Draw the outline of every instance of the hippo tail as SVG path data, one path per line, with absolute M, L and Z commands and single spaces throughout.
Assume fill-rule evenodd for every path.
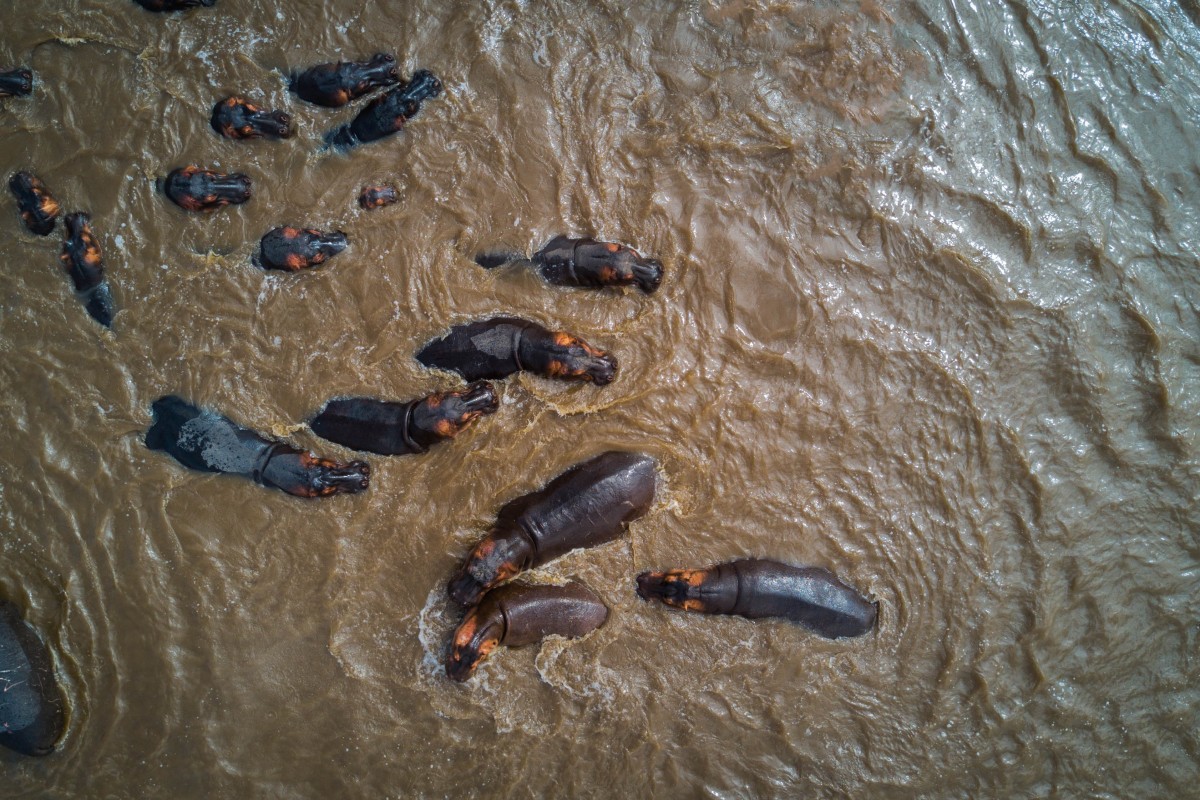
M 474 258 L 474 262 L 485 269 L 493 269 L 520 262 L 528 261 L 523 254 L 517 253 L 498 251 L 489 251 L 476 254 Z

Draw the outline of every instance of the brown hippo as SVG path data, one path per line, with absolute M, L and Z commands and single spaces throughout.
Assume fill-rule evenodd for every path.
M 630 522 L 644 515 L 653 501 L 656 488 L 656 463 L 652 457 L 636 453 L 609 451 L 573 467 L 539 490 L 512 500 L 500 509 L 492 529 L 467 557 L 448 585 L 449 597 L 461 606 L 474 605 L 486 591 L 527 569 L 542 565 L 572 550 L 604 544 L 618 537 Z
M 188 211 L 207 211 L 217 209 L 231 204 L 236 205 L 247 202 L 251 196 L 251 179 L 242 173 L 224 174 L 191 165 L 171 170 L 163 184 L 164 192 L 175 204 Z
M 346 235 L 341 232 L 326 233 L 313 229 L 302 229 L 291 227 L 274 228 L 263 236 L 260 243 L 260 252 L 254 258 L 255 263 L 262 268 L 289 271 L 297 271 L 318 266 L 345 249 L 348 243 Z
M 358 203 L 364 210 L 370 210 L 388 206 L 399 201 L 399 193 L 395 187 L 387 185 L 371 185 L 363 188 L 358 198 Z
M 65 728 L 65 704 L 55 676 L 50 651 L 12 603 L 0 599 L 0 744 L 24 755 L 45 756 L 53 751 Z
M 636 286 L 645 294 L 651 294 L 659 288 L 663 274 L 663 265 L 659 261 L 642 257 L 636 250 L 621 244 L 597 241 L 589 238 L 575 239 L 560 235 L 555 237 L 528 260 L 519 254 L 505 253 L 481 253 L 475 257 L 476 263 L 487 269 L 508 265 L 527 265 L 533 268 L 549 283 L 562 286 L 593 288 Z
M 861 636 L 871 630 L 877 617 L 877 605 L 867 600 L 827 570 L 815 567 L 799 567 L 763 559 L 744 559 L 700 569 L 688 569 L 642 573 L 637 578 L 637 593 L 645 600 L 657 599 L 670 606 L 700 613 L 738 615 L 753 619 L 765 617 L 782 617 L 796 622 L 826 638 Z
M 319 436 L 345 446 L 384 455 L 424 453 L 433 445 L 453 437 L 470 426 L 481 416 L 494 413 L 498 407 L 498 400 L 492 385 L 479 381 L 462 391 L 440 392 L 410 402 L 400 403 L 361 398 L 333 400 L 310 422 L 311 429 Z
M 445 662 L 446 674 L 454 681 L 465 682 L 495 648 L 501 645 L 515 647 L 539 642 L 551 634 L 572 638 L 581 637 L 604 625 L 608 615 L 608 608 L 589 588 L 580 582 L 573 581 L 563 586 L 512 584 L 489 591 L 467 613 L 453 635 L 451 650 Z
M 27 229 L 36 235 L 45 236 L 51 234 L 61 207 L 40 179 L 28 172 L 17 172 L 10 178 L 9 187 L 17 201 L 20 215 Z
M 286 139 L 292 135 L 289 115 L 279 111 L 265 111 L 240 97 L 232 96 L 219 101 L 214 107 L 210 119 L 211 126 L 217 133 L 226 138 L 238 140 L 259 138 L 278 139 Z
M 280 442 L 270 440 L 211 411 L 204 411 L 174 395 L 156 400 L 152 409 L 155 420 L 145 438 L 149 449 L 164 450 L 185 466 L 195 470 L 243 475 L 262 485 L 276 488 L 299 497 L 323 497 L 341 493 L 356 493 L 369 488 L 370 465 L 361 461 L 343 463 L 319 457 Z
M 27 68 L 18 68 L 13 70 L 0 72 L 0 98 L 26 96 L 32 93 L 33 73 Z
M 302 99 L 311 103 L 327 107 L 341 107 L 377 88 L 394 85 L 400 82 L 396 61 L 394 55 L 382 53 L 374 55 L 368 62 L 340 62 L 323 64 L 312 67 L 292 77 L 289 88 Z
M 115 312 L 109 284 L 105 278 L 103 262 L 98 242 L 91 229 L 89 215 L 80 212 L 68 215 L 64 221 L 67 232 L 60 258 L 63 268 L 72 279 L 77 295 L 91 316 L 99 323 L 110 329 Z
M 423 102 L 440 94 L 442 83 L 427 70 L 418 70 L 412 77 L 410 81 L 372 100 L 356 117 L 352 122 L 328 133 L 324 139 L 330 146 L 344 150 L 397 133 L 420 109 Z
M 415 357 L 425 366 L 459 372 L 468 381 L 503 378 L 521 370 L 527 370 L 546 377 L 593 382 L 597 385 L 606 385 L 614 379 L 618 366 L 615 357 L 593 347 L 584 340 L 566 332 L 549 330 L 534 322 L 514 317 L 499 316 L 490 319 L 454 326 L 446 336 L 426 344 Z

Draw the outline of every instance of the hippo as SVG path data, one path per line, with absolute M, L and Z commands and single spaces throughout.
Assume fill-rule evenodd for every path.
M 284 443 L 270 440 L 211 411 L 204 411 L 176 396 L 166 396 L 154 402 L 152 409 L 154 423 L 147 432 L 145 441 L 148 448 L 167 452 L 187 468 L 203 471 L 243 475 L 264 486 L 273 487 L 295 496 L 309 498 L 359 492 L 369 488 L 370 465 L 361 461 L 345 463 L 318 457 Z
M 291 77 L 289 89 L 305 101 L 325 107 L 341 107 L 378 88 L 398 84 L 400 80 L 395 57 L 391 54 L 381 53 L 373 56 L 366 62 L 340 62 L 323 64 L 312 67 Z
M 78 212 L 66 216 L 64 220 L 67 233 L 60 258 L 63 268 L 72 279 L 77 295 L 92 318 L 106 327 L 111 328 L 115 310 L 108 282 L 105 278 L 103 263 L 98 242 L 91 230 L 89 214 Z
M 19 213 L 27 229 L 36 235 L 47 236 L 52 232 L 61 207 L 40 179 L 28 172 L 17 172 L 10 178 L 9 187 L 17 201 Z
M 262 268 L 289 271 L 297 271 L 318 266 L 345 249 L 348 242 L 346 235 L 341 232 L 326 233 L 313 229 L 302 229 L 291 227 L 274 228 L 261 238 L 260 251 L 254 258 L 255 263 Z
M 416 115 L 423 102 L 440 94 L 442 83 L 427 70 L 418 70 L 412 77 L 410 81 L 383 94 L 370 102 L 355 118 L 352 122 L 328 133 L 325 138 L 327 144 L 341 150 L 346 150 L 367 142 L 371 142 L 399 132 L 410 118 Z
M 65 704 L 55 676 L 50 651 L 12 603 L 0 599 L 0 744 L 21 754 L 32 756 L 44 756 L 52 753 L 65 728 Z
M 363 188 L 358 197 L 358 205 L 365 210 L 371 210 L 387 206 L 399 201 L 399 193 L 395 187 L 387 185 L 371 185 Z
M 464 607 L 475 604 L 486 591 L 523 571 L 546 563 L 572 550 L 602 545 L 618 537 L 630 522 L 645 515 L 654 499 L 656 487 L 656 461 L 647 455 L 620 451 L 608 451 L 570 469 L 539 490 L 512 500 L 500 509 L 492 529 L 467 557 L 446 588 L 452 601 Z
M 196 7 L 211 7 L 216 4 L 216 0 L 136 0 L 134 1 L 148 11 L 157 12 L 168 12 L 185 10 Z
M 18 68 L 10 71 L 0 72 L 0 99 L 8 97 L 21 97 L 31 94 L 33 83 L 33 72 L 27 68 Z
M 604 625 L 608 615 L 608 608 L 585 584 L 573 581 L 563 586 L 512 584 L 488 591 L 466 614 L 453 635 L 451 650 L 445 662 L 446 675 L 454 681 L 463 682 L 470 678 L 478 666 L 499 645 L 515 647 L 539 642 L 551 634 L 577 639 Z
M 475 262 L 486 269 L 510 265 L 525 265 L 533 267 L 549 284 L 587 288 L 621 287 L 635 285 L 645 294 L 651 294 L 659 288 L 663 274 L 663 265 L 659 261 L 642 257 L 636 250 L 621 244 L 597 241 L 589 238 L 573 239 L 559 234 L 528 260 L 519 254 L 496 252 L 481 253 L 476 256 Z
M 189 211 L 205 211 L 214 210 L 231 204 L 238 205 L 247 202 L 251 196 L 251 179 L 242 173 L 223 174 L 192 165 L 171 170 L 163 184 L 164 194 L 178 206 Z
M 427 452 L 431 446 L 455 436 L 472 425 L 479 417 L 494 413 L 498 407 L 498 399 L 492 386 L 485 382 L 476 382 L 463 391 L 440 392 L 415 400 L 401 403 L 359 398 L 333 400 L 308 424 L 318 436 L 354 449 L 385 455 L 416 454 Z
M 657 599 L 669 606 L 699 613 L 737 615 L 749 618 L 778 617 L 789 619 L 826 638 L 858 637 L 869 632 L 876 622 L 878 607 L 827 570 L 817 567 L 795 566 L 764 559 L 743 559 L 699 569 L 687 569 L 642 573 L 637 578 L 637 592 L 643 600 Z
M 499 316 L 488 319 L 454 326 L 445 337 L 428 342 L 415 356 L 424 366 L 458 372 L 468 381 L 483 379 L 501 379 L 521 370 L 527 370 L 546 377 L 577 381 L 592 382 L 599 386 L 609 384 L 615 377 L 618 365 L 615 357 L 592 346 L 582 339 L 563 331 L 551 331 L 534 322 L 514 317 Z
M 211 126 L 217 133 L 226 138 L 237 140 L 260 138 L 275 139 L 285 139 L 292 136 L 289 114 L 278 111 L 265 111 L 240 97 L 230 96 L 215 103 L 210 119 Z

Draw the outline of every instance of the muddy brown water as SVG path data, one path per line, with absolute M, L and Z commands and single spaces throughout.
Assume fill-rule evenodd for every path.
M 228 0 L 186 14 L 154 15 L 125 0 L 0 2 L 0 66 L 31 65 L 38 77 L 33 97 L 0 101 L 0 170 L 33 169 L 69 210 L 90 211 L 120 311 L 110 334 L 87 317 L 56 262 L 62 231 L 43 241 L 21 230 L 10 196 L 0 202 L 0 415 L 0 591 L 18 602 L 52 645 L 71 715 L 58 753 L 38 762 L 0 754 L 0 796 L 36 798 L 319 797 L 1193 797 L 1200 777 L 1197 510 L 1199 427 L 1200 11 L 1194 2 L 897 2 L 392 2 Z M 415 397 L 459 382 L 418 367 L 411 353 L 452 323 L 509 312 L 577 333 L 619 357 L 619 379 L 602 390 L 523 377 L 502 383 L 500 412 L 422 457 L 372 458 L 373 486 L 363 495 L 308 502 L 231 477 L 192 473 L 141 443 L 153 399 L 172 392 L 325 454 L 353 455 L 312 435 L 303 422 L 331 396 Z M 537 580 L 583 579 L 612 608 L 608 624 L 586 639 L 498 652 L 465 687 L 448 682 L 439 663 L 455 619 L 443 583 L 504 502 L 609 447 L 643 450 L 661 461 L 658 503 L 623 539 L 537 570 Z M 633 592 L 636 572 L 751 556 L 825 566 L 881 603 L 878 630 L 863 639 L 829 642 L 790 624 L 682 614 L 643 604 Z M 394 51 L 405 73 L 429 67 L 446 85 L 401 135 L 343 156 L 320 153 L 321 135 L 357 112 L 309 107 L 287 94 L 283 74 L 297 66 Z M 528 274 L 477 269 L 469 256 L 483 246 L 534 249 L 559 232 L 624 241 L 665 261 L 668 276 L 657 295 L 553 289 Z M 281 223 L 346 231 L 351 248 L 309 275 L 264 274 L 249 262 L 260 235 Z M 210 215 L 186 215 L 155 190 L 155 179 L 188 162 L 251 175 L 254 200 Z M 287 142 L 225 142 L 207 127 L 212 103 L 231 92 L 293 115 L 300 133 Z M 383 180 L 402 187 L 400 204 L 366 213 L 354 203 L 360 186 Z

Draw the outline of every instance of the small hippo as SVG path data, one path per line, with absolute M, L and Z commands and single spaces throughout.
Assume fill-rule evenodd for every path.
M 191 165 L 171 170 L 163 184 L 164 194 L 177 205 L 188 211 L 207 211 L 247 202 L 251 196 L 251 179 L 242 173 L 223 174 Z
M 371 210 L 387 206 L 399 201 L 399 193 L 395 187 L 387 185 L 371 185 L 363 188 L 358 198 L 358 203 L 364 210 Z
M 219 134 L 227 138 L 236 140 L 260 138 L 275 139 L 286 139 L 292 135 L 289 114 L 277 111 L 265 111 L 240 97 L 232 96 L 220 101 L 214 106 L 210 120 L 212 128 Z
M 323 64 L 312 67 L 292 77 L 289 88 L 305 101 L 325 107 L 341 107 L 377 88 L 394 85 L 400 82 L 396 61 L 394 55 L 381 53 L 374 55 L 368 62 L 340 62 Z
M 60 258 L 63 267 L 73 282 L 76 293 L 90 315 L 103 326 L 111 328 L 115 310 L 108 282 L 105 278 L 103 263 L 98 242 L 91 229 L 89 215 L 80 212 L 68 215 L 64 221 L 67 232 Z
M 17 201 L 20 215 L 28 231 L 40 236 L 47 236 L 52 232 L 61 207 L 40 179 L 28 172 L 17 172 L 10 178 L 9 187 Z

